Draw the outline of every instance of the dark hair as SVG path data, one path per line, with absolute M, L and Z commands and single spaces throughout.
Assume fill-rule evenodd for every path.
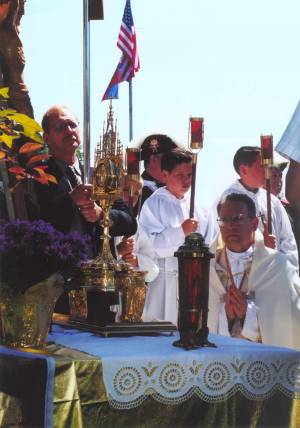
M 257 146 L 241 146 L 237 151 L 234 156 L 233 161 L 233 165 L 235 170 L 239 175 L 240 166 L 243 165 L 251 166 L 256 160 L 258 155 L 261 153 L 261 148 Z
M 50 116 L 47 111 L 42 118 L 41 127 L 42 125 L 43 130 L 45 133 L 49 133 L 49 128 Z
M 169 172 L 173 170 L 177 165 L 184 163 L 191 163 L 192 161 L 192 154 L 190 151 L 179 148 L 175 148 L 168 153 L 164 154 L 161 160 L 161 169 Z
M 247 207 L 248 215 L 250 218 L 254 218 L 257 216 L 255 203 L 254 202 L 250 197 L 245 194 L 239 193 L 233 193 L 223 197 L 218 204 L 217 209 L 219 215 L 220 211 L 223 204 L 227 202 L 237 202 L 244 203 Z

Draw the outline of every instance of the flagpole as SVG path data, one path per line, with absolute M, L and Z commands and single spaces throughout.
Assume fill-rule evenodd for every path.
M 90 156 L 90 32 L 89 9 L 89 0 L 84 0 L 83 3 L 83 93 L 84 113 L 83 136 L 84 169 L 84 182 L 87 183 L 89 182 Z
M 137 71 L 139 70 L 140 66 L 136 43 L 136 38 L 133 19 L 130 4 L 130 0 L 126 0 L 126 2 L 123 16 L 117 43 L 118 48 L 121 50 L 122 54 L 121 58 L 110 82 L 102 98 L 102 101 L 111 98 L 118 98 L 118 84 L 127 80 L 129 84 L 129 141 L 133 140 L 133 124 L 132 79 Z
M 133 114 L 132 103 L 132 79 L 130 79 L 129 82 L 129 143 L 133 138 Z

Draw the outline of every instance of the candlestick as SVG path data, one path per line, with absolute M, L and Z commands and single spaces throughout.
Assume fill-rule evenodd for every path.
M 190 130 L 191 134 L 190 149 L 193 150 L 198 150 L 203 148 L 203 122 L 204 122 L 203 118 L 197 117 L 190 117 Z
M 268 233 L 272 235 L 272 208 L 271 203 L 270 180 L 270 168 L 273 163 L 273 135 L 261 135 L 260 140 L 261 138 L 261 153 L 262 163 L 264 167 L 265 180 L 265 184 L 267 200 L 267 223 Z
M 263 164 L 268 164 L 273 163 L 273 136 L 271 135 L 261 135 L 261 154 L 263 162 Z
M 197 117 L 190 117 L 189 126 L 190 135 L 189 148 L 192 153 L 192 179 L 191 188 L 190 211 L 190 218 L 194 218 L 194 206 L 195 194 L 196 178 L 197 160 L 197 156 L 199 152 L 203 147 L 203 122 L 204 122 L 203 118 Z
M 138 148 L 127 148 L 126 151 L 126 161 L 127 177 L 128 189 L 129 193 L 128 204 L 131 210 L 132 208 L 133 210 L 134 188 L 136 184 L 140 182 L 140 149 Z
M 137 148 L 128 148 L 126 149 L 127 159 L 126 163 L 127 165 L 127 174 L 130 175 L 140 175 L 140 150 Z

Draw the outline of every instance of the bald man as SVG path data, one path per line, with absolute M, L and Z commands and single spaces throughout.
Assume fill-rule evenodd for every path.
M 77 156 L 77 151 L 81 143 L 78 119 L 66 106 L 52 106 L 45 114 L 42 120 L 42 125 L 44 132 L 43 138 L 49 149 L 50 158 L 47 164 L 47 172 L 57 178 L 57 184 L 42 185 L 37 183 L 36 187 L 38 199 L 40 206 L 39 218 L 49 222 L 56 228 L 65 233 L 72 231 L 77 231 L 91 236 L 91 256 L 95 256 L 99 249 L 99 237 L 102 233 L 101 222 L 103 214 L 101 208 L 92 198 L 92 184 L 83 184 L 83 169 Z M 128 208 L 122 200 L 117 200 L 110 213 L 112 224 L 110 231 L 112 236 L 133 235 L 136 231 L 136 220 L 130 213 Z

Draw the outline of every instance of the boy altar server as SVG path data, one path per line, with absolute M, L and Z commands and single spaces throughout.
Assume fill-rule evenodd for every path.
M 234 155 L 233 163 L 235 170 L 240 178 L 225 190 L 219 200 L 225 196 L 232 193 L 238 193 L 245 194 L 254 201 L 258 215 L 263 215 L 267 220 L 267 201 L 266 190 L 262 188 L 264 184 L 264 168 L 262 164 L 261 153 L 261 148 L 254 146 L 241 146 Z M 284 208 L 278 198 L 271 194 L 272 222 L 273 235 L 267 235 L 262 219 L 259 223 L 258 227 L 264 235 L 265 241 L 265 245 L 275 249 L 287 255 L 290 261 L 297 269 L 299 268 L 297 246 L 289 218 Z M 275 237 L 275 242 L 271 239 Z M 216 216 L 216 209 L 214 213 Z
M 160 271 L 158 277 L 150 283 L 146 299 L 143 317 L 144 321 L 157 320 L 166 320 L 177 324 L 177 295 L 178 281 L 177 277 L 178 263 L 174 253 L 184 242 L 186 236 L 193 232 L 199 232 L 204 236 L 206 243 L 210 243 L 212 233 L 210 230 L 207 213 L 202 209 L 196 206 L 194 218 L 189 218 L 190 196 L 189 191 L 192 178 L 192 157 L 191 152 L 177 148 L 162 157 L 161 166 L 167 186 L 158 189 L 145 201 L 140 214 L 140 223 L 152 241 L 158 261 Z

